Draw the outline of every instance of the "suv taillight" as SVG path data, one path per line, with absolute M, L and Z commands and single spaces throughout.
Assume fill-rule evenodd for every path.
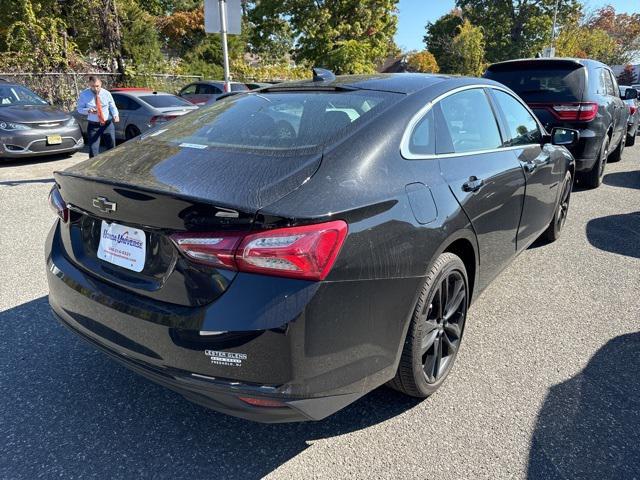
M 185 255 L 196 261 L 220 268 L 311 280 L 323 280 L 328 274 L 342 246 L 348 230 L 347 224 L 342 220 L 318 224 L 275 229 L 244 235 L 237 233 L 182 233 L 171 235 L 172 240 Z
M 629 105 L 629 109 L 630 115 L 634 115 L 637 110 L 637 107 L 633 105 Z
M 69 220 L 69 211 L 66 204 L 56 185 L 51 190 L 48 197 L 49 205 L 56 215 L 65 223 Z
M 178 117 L 175 115 L 160 115 L 158 116 L 153 116 L 150 120 L 150 124 L 154 127 L 157 123 L 161 123 L 169 121 L 174 119 Z
M 546 109 L 559 120 L 564 121 L 590 121 L 596 118 L 598 111 L 598 104 L 591 102 L 571 102 L 567 103 L 532 103 L 528 105 L 533 109 Z

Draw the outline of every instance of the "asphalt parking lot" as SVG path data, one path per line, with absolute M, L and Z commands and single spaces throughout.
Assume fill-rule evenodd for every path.
M 413 400 L 382 387 L 332 417 L 317 423 L 274 425 L 255 424 L 205 410 L 115 364 L 57 324 L 48 311 L 43 252 L 44 239 L 54 217 L 45 199 L 53 181 L 51 173 L 87 155 L 0 165 L 0 479 L 65 478 L 347 478 L 448 479 L 477 478 L 580 479 L 640 479 L 640 146 L 626 149 L 622 162 L 608 165 L 603 187 L 593 191 L 577 189 L 572 198 L 569 216 L 562 238 L 553 245 L 535 245 L 523 253 L 484 293 L 470 311 L 461 352 L 452 375 L 437 393 L 425 401 Z

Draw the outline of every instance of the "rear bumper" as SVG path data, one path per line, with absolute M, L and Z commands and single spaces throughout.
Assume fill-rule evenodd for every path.
M 49 300 L 54 314 L 66 326 L 132 370 L 183 395 L 186 399 L 224 413 L 260 422 L 280 422 L 322 419 L 391 379 L 395 373 L 409 316 L 421 279 L 402 279 L 349 282 L 318 283 L 239 274 L 222 298 L 204 307 L 183 307 L 152 300 L 108 284 L 70 262 L 61 247 L 57 222 L 47 238 L 46 254 Z M 271 399 L 283 402 L 281 407 L 256 407 L 242 401 L 239 397 Z M 260 290 L 258 281 L 267 282 Z
M 604 133 L 601 134 L 591 129 L 580 129 L 580 139 L 577 145 L 570 150 L 576 161 L 576 171 L 590 171 L 595 164 L 598 158 L 604 137 Z

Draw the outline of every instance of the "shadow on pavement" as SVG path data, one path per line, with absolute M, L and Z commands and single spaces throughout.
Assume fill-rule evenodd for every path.
M 382 422 L 416 406 L 419 402 L 388 389 L 380 388 L 324 421 L 313 423 L 266 425 L 253 423 L 216 413 L 190 403 L 178 395 L 135 375 L 85 344 L 57 323 L 50 314 L 46 296 L 0 313 L 0 396 L 2 403 L 0 422 L 0 478 L 72 477 L 125 478 L 260 478 L 305 450 L 313 440 L 345 434 Z
M 607 185 L 611 186 L 620 187 L 640 189 L 640 170 L 632 170 L 634 171 L 618 172 L 608 174 L 603 178 L 603 182 Z
M 551 388 L 539 413 L 531 444 L 528 468 L 528 480 L 581 479 L 635 479 L 640 475 L 640 384 L 637 379 L 640 368 L 640 332 L 616 337 L 604 345 L 591 359 L 585 369 L 572 379 Z
M 632 257 L 640 258 L 640 211 L 626 214 L 614 215 L 592 219 L 587 223 L 586 230 L 587 239 L 595 247 L 609 252 Z

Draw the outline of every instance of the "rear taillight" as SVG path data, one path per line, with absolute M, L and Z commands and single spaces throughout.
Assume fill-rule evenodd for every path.
M 157 124 L 157 123 L 161 123 L 169 121 L 174 119 L 178 117 L 175 115 L 160 115 L 158 116 L 153 116 L 150 120 L 150 124 L 153 126 Z
M 48 197 L 49 205 L 50 207 L 62 221 L 66 223 L 69 218 L 69 210 L 62 196 L 59 191 L 57 186 L 54 186 L 51 190 Z
M 235 255 L 237 247 L 242 239 L 244 235 L 226 232 L 222 234 L 200 233 L 185 233 L 175 234 L 171 236 L 172 239 L 182 252 L 188 257 L 195 261 L 217 267 L 236 270 Z
M 630 105 L 629 108 L 630 115 L 634 115 L 637 110 L 637 107 L 633 105 Z
M 574 102 L 570 103 L 534 103 L 530 104 L 530 108 L 538 109 L 542 108 L 546 109 L 559 120 L 564 121 L 591 121 L 597 116 L 598 110 L 598 104 L 591 102 Z
M 348 230 L 347 224 L 343 221 L 339 220 L 320 224 L 283 228 L 253 233 L 243 236 L 236 233 L 224 233 L 218 234 L 206 233 L 190 234 L 186 233 L 176 234 L 171 237 L 178 247 L 191 259 L 217 267 L 264 274 L 312 280 L 323 280 L 328 274 L 342 246 Z

